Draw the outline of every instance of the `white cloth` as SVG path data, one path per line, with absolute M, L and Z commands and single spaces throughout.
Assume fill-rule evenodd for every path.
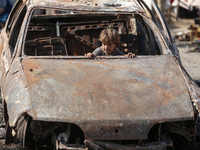
M 179 6 L 189 10 L 191 10 L 193 7 L 200 8 L 200 0 L 180 0 Z M 174 0 L 174 3 L 173 1 L 172 6 L 177 6 L 178 4 L 178 0 Z

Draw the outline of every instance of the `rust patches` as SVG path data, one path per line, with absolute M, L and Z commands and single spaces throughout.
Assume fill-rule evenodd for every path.
M 173 114 L 168 114 L 169 119 L 178 116 L 185 115 L 190 112 L 190 106 L 185 109 L 187 105 L 191 106 L 191 104 L 187 89 L 183 82 L 184 81 L 176 67 L 167 68 L 165 65 L 174 66 L 173 59 L 169 58 L 172 56 L 160 56 L 155 58 L 133 59 L 123 59 L 123 61 L 115 59 L 113 60 L 79 60 L 57 59 L 29 59 L 23 60 L 23 64 L 25 67 L 25 73 L 27 78 L 30 92 L 31 90 L 38 91 L 33 87 L 40 87 L 45 89 L 45 87 L 51 87 L 53 84 L 57 86 L 55 88 L 46 90 L 53 90 L 51 94 L 48 94 L 48 101 L 63 101 L 65 96 L 69 98 L 71 106 L 70 110 L 77 110 L 72 108 L 78 106 L 82 108 L 78 114 L 84 114 L 85 108 L 91 111 L 86 113 L 92 113 L 95 118 L 104 118 L 106 113 L 110 114 L 109 118 L 111 119 L 113 115 L 119 111 L 113 108 L 120 108 L 120 113 L 117 118 L 129 117 L 125 115 L 135 116 L 133 118 L 142 118 L 141 114 L 148 114 L 143 110 L 151 110 L 152 114 L 149 119 L 163 118 L 165 116 L 165 112 L 171 111 L 173 105 L 179 106 L 184 108 L 180 113 L 180 110 L 174 110 Z M 164 63 L 157 64 L 157 60 L 160 63 L 162 58 L 171 60 L 171 63 Z M 98 110 L 108 110 L 100 113 L 94 113 Z M 131 110 L 136 110 L 128 113 L 127 107 Z M 84 105 L 80 104 L 80 101 L 84 101 Z M 76 116 L 81 120 L 85 118 L 80 117 Z M 158 116 L 157 112 L 162 112 Z M 35 68 L 39 65 L 39 69 Z M 179 82 L 177 78 L 181 78 Z M 68 94 L 64 92 L 68 90 Z M 162 67 L 165 70 L 163 73 Z M 157 78 L 154 77 L 156 73 Z M 137 108 L 143 108 L 141 110 Z
M 31 76 L 26 76 L 27 81 L 31 81 L 30 80 L 34 83 L 38 81 L 38 78 L 33 75 L 37 72 L 38 69 L 41 69 L 40 63 L 39 65 L 36 61 L 29 61 L 25 63 L 27 63 L 27 65 L 23 65 L 24 72 L 25 74 L 29 74 Z

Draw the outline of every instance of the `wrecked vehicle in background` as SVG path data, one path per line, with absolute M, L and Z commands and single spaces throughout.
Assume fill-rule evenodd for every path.
M 18 0 L 13 9 L 1 34 L 0 47 L 2 55 L 1 59 L 2 77 L 1 81 L 2 87 L 2 98 L 4 109 L 4 117 L 6 125 L 6 144 L 14 143 L 32 149 L 135 149 L 154 149 L 161 150 L 170 148 L 183 149 L 189 144 L 195 135 L 195 124 L 199 107 L 199 88 L 190 77 L 181 64 L 179 53 L 172 41 L 170 33 L 165 21 L 155 3 L 153 3 L 156 15 L 151 12 L 143 1 L 137 0 L 103 0 L 99 1 L 61 0 L 48 1 L 42 0 Z M 101 56 L 88 60 L 84 55 L 102 44 L 98 40 L 99 34 L 104 28 L 112 27 L 119 32 L 121 39 L 120 49 L 125 53 L 132 52 L 136 54 L 136 58 L 128 58 L 124 56 Z

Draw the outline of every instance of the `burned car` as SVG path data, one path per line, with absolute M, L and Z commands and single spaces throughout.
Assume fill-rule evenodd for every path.
M 142 0 L 65 0 L 55 0 L 51 1 L 41 0 L 18 0 L 13 8 L 4 28 L 1 34 L 0 42 L 2 77 L 1 81 L 2 87 L 2 98 L 4 110 L 4 118 L 6 126 L 6 144 L 14 143 L 32 149 L 106 149 L 131 149 L 138 150 L 155 149 L 159 150 L 170 149 L 185 149 L 196 134 L 195 125 L 198 115 L 200 90 L 182 66 L 178 50 L 173 42 L 165 20 L 157 6 L 153 1 L 154 11 L 150 10 Z M 129 58 L 125 56 L 98 56 L 93 59 L 87 59 L 85 54 L 102 45 L 98 38 L 101 31 L 106 28 L 113 28 L 117 30 L 121 39 L 120 50 L 126 54 L 130 52 L 136 54 L 136 58 Z

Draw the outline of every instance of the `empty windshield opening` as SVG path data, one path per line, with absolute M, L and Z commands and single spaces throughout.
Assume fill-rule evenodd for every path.
M 89 52 L 93 52 L 96 48 L 101 46 L 102 44 L 99 40 L 99 35 L 101 31 L 107 28 L 112 28 L 116 30 L 120 36 L 120 45 L 117 47 L 125 54 L 131 52 L 137 55 L 160 55 L 160 51 L 157 45 L 153 32 L 149 27 L 142 19 L 139 15 L 125 14 L 92 14 L 84 12 L 83 14 L 80 12 L 73 12 L 57 10 L 38 9 L 34 11 L 34 12 L 30 21 L 26 38 L 25 43 L 24 54 L 30 56 L 83 56 Z

